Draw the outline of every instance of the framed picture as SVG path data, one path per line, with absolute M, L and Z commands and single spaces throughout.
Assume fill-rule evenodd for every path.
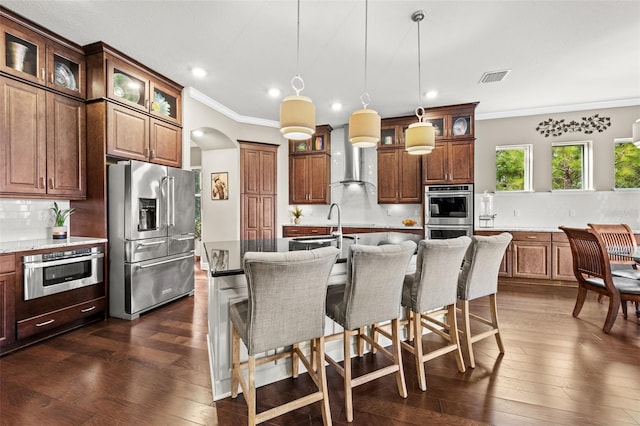
M 211 200 L 229 200 L 228 185 L 228 172 L 215 172 L 211 174 Z
M 296 152 L 303 152 L 307 151 L 307 142 L 305 141 L 301 141 L 303 142 L 296 142 L 295 144 L 295 148 L 294 148 Z

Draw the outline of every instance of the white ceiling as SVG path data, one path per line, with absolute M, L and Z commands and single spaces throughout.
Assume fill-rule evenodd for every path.
M 421 24 L 422 91 L 438 90 L 439 98 L 423 102 L 425 107 L 480 101 L 477 113 L 486 117 L 567 108 L 595 103 L 601 106 L 640 105 L 640 1 L 425 1 L 369 0 L 368 83 L 371 105 L 384 117 L 411 114 L 418 105 L 417 24 L 409 19 L 414 10 L 426 10 L 426 18 Z M 279 87 L 285 96 L 293 93 L 289 82 L 296 72 L 296 0 L 231 1 L 174 1 L 1 0 L 2 5 L 81 45 L 101 40 L 181 84 L 193 88 L 241 116 L 277 121 L 280 100 L 267 97 L 269 87 Z M 317 123 L 344 124 L 353 110 L 360 107 L 364 68 L 364 0 L 321 1 L 301 0 L 300 13 L 300 72 L 306 86 L 302 94 L 311 97 L 317 108 Z M 477 84 L 484 71 L 513 70 L 501 83 Z M 193 78 L 189 69 L 198 66 L 209 71 L 204 79 Z M 339 113 L 329 108 L 335 100 L 345 104 Z

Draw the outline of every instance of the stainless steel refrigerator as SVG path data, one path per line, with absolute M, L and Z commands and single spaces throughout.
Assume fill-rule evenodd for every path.
M 194 295 L 194 219 L 195 215 L 194 176 L 191 171 L 131 160 L 122 162 L 108 167 L 109 283 L 109 312 L 111 316 L 130 320 L 136 319 L 144 312 L 186 295 Z

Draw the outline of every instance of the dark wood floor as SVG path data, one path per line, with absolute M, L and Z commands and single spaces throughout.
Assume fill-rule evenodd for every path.
M 355 425 L 461 425 L 466 424 L 521 425 L 609 425 L 640 424 L 640 325 L 633 319 L 625 321 L 620 315 L 609 336 L 601 331 L 607 307 L 590 295 L 579 320 L 571 316 L 576 289 L 568 288 L 508 285 L 500 287 L 499 311 L 507 353 L 500 358 L 493 338 L 475 344 L 477 367 L 464 373 L 458 373 L 454 357 L 447 355 L 427 363 L 428 391 L 418 390 L 412 358 L 404 356 L 409 398 L 403 399 L 397 395 L 393 375 L 362 386 L 354 391 Z M 184 298 L 131 322 L 113 318 L 60 336 L 0 358 L 0 425 L 241 425 L 246 423 L 246 407 L 241 396 L 212 403 L 206 344 L 206 278 L 200 271 L 197 275 L 196 296 Z M 308 377 L 304 375 L 295 380 L 286 380 L 258 389 L 259 410 L 305 392 L 310 386 Z M 276 419 L 268 424 L 285 425 L 321 424 L 319 403 Z M 335 425 L 346 424 L 342 406 L 342 379 L 328 367 L 332 417 Z M 353 367 L 367 369 L 376 363 L 375 357 L 366 356 Z M 425 345 L 431 345 L 430 337 L 425 337 Z

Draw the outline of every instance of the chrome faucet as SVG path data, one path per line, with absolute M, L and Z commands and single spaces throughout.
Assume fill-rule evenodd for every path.
M 336 230 L 331 232 L 331 235 L 337 237 L 338 241 L 338 248 L 341 248 L 342 242 L 342 232 L 341 217 L 341 213 L 339 205 L 336 203 L 331 203 L 327 218 L 330 221 L 333 209 L 334 205 L 335 206 L 337 210 L 337 228 Z

